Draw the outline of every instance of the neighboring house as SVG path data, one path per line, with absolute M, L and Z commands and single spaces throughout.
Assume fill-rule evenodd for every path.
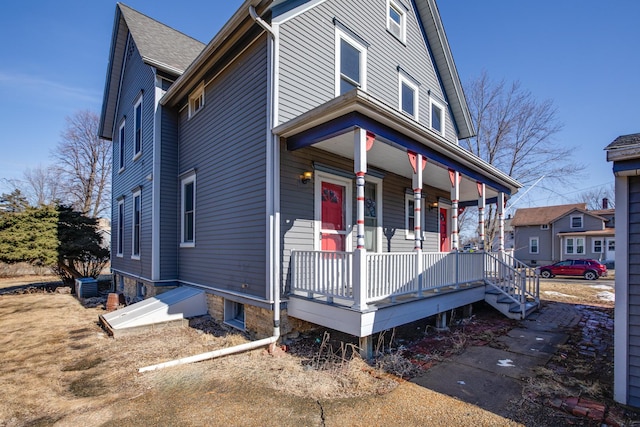
M 595 259 L 603 262 L 615 260 L 615 231 L 613 224 L 614 209 L 587 210 L 585 203 L 572 204 L 530 208 L 522 208 L 517 210 L 511 223 L 514 229 L 514 257 L 532 266 L 548 264 L 566 259 L 578 259 L 582 258 Z
M 486 203 L 496 203 L 502 219 L 504 202 L 522 185 L 459 146 L 457 141 L 474 135 L 470 114 L 434 0 L 288 1 L 247 0 L 206 46 L 121 4 L 117 5 L 99 136 L 114 141 L 112 268 L 119 288 L 130 298 L 153 296 L 176 285 L 197 288 L 206 293 L 208 310 L 215 319 L 264 337 L 309 321 L 365 338 L 373 333 L 485 299 L 485 278 L 500 279 L 493 270 L 503 261 L 494 254 L 458 254 L 457 208 L 476 204 L 482 214 Z M 525 294 L 510 295 L 513 286 L 502 292 L 522 309 Z
M 640 133 L 619 137 L 606 147 L 608 161 L 613 162 L 613 170 L 615 177 L 615 190 L 616 210 L 615 214 L 617 247 L 616 256 L 615 294 L 615 320 L 614 399 L 623 404 L 640 407 L 640 340 L 638 332 L 640 328 L 640 301 L 638 297 L 640 293 Z

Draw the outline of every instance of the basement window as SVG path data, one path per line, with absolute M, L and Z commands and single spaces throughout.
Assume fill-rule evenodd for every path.
M 228 325 L 241 330 L 245 330 L 245 315 L 244 304 L 229 300 L 225 299 L 224 306 L 224 323 Z

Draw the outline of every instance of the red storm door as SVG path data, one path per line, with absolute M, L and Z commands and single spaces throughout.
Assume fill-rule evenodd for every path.
M 322 181 L 321 186 L 321 225 L 321 249 L 324 251 L 345 251 L 345 240 L 346 236 L 344 199 L 345 191 L 345 186 Z
M 448 227 L 448 220 L 447 209 L 440 208 L 439 213 L 440 235 L 440 252 L 450 252 L 450 244 L 448 232 L 447 233 Z

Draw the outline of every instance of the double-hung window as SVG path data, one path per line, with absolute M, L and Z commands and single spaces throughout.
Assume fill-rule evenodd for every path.
M 593 247 L 592 252 L 595 253 L 602 253 L 603 251 L 603 247 L 602 243 L 603 243 L 601 239 L 594 239 L 593 242 Z
M 181 233 L 181 238 L 180 247 L 191 247 L 195 246 L 195 212 L 196 178 L 195 174 L 191 174 L 181 180 Z
M 119 129 L 119 142 L 118 140 L 119 146 L 119 171 L 123 170 L 125 166 L 125 122 L 124 119 Z
M 392 0 L 387 0 L 387 30 L 402 42 L 405 43 L 406 41 L 406 13 L 404 8 L 399 5 L 396 1 Z
M 141 190 L 136 190 L 133 194 L 133 207 L 132 230 L 132 258 L 136 259 L 140 259 L 141 235 Z
M 118 200 L 117 233 L 117 241 L 116 254 L 118 257 L 122 257 L 124 252 L 124 222 L 125 218 L 124 209 L 124 199 L 122 198 Z
M 336 88 L 335 95 L 339 96 L 355 88 L 360 88 L 366 91 L 366 75 L 367 47 L 357 36 L 353 35 L 342 29 L 342 25 L 336 24 L 336 44 L 335 48 L 336 56 L 335 60 L 336 68 Z
M 565 245 L 565 254 L 569 255 L 576 254 L 585 254 L 585 238 L 566 238 Z
M 417 84 L 400 72 L 399 75 L 399 109 L 417 120 L 418 118 L 418 98 L 419 92 Z
M 574 215 L 570 216 L 570 227 L 573 228 L 583 228 L 583 215 Z
M 431 128 L 437 132 L 444 136 L 444 109 L 442 105 L 432 99 L 431 102 Z
M 416 224 L 415 219 L 415 199 L 413 194 L 405 194 L 405 239 L 415 239 L 415 228 Z M 424 199 L 422 199 L 420 208 L 422 213 L 420 222 L 421 232 L 424 228 Z M 419 235 L 422 239 L 423 234 Z
M 529 253 L 532 254 L 538 254 L 539 252 L 539 238 L 537 237 L 531 237 L 529 240 Z
M 141 154 L 142 146 L 142 96 L 140 96 L 138 100 L 134 106 L 134 160 L 138 158 Z

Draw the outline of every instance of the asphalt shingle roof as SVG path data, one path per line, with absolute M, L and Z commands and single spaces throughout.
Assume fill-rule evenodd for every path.
M 640 145 L 640 133 L 634 133 L 636 134 L 623 135 L 618 137 L 610 144 L 606 148 L 606 150 L 623 148 L 636 145 Z
M 168 69 L 177 71 L 181 74 L 194 60 L 204 48 L 205 44 L 186 35 L 147 16 L 119 2 L 120 10 L 139 52 L 145 62 L 163 66 Z
M 577 203 L 575 204 L 559 205 L 542 207 L 528 208 L 521 208 L 516 211 L 511 224 L 513 227 L 518 226 L 537 225 L 548 224 L 559 217 L 575 209 L 586 210 L 586 203 Z

